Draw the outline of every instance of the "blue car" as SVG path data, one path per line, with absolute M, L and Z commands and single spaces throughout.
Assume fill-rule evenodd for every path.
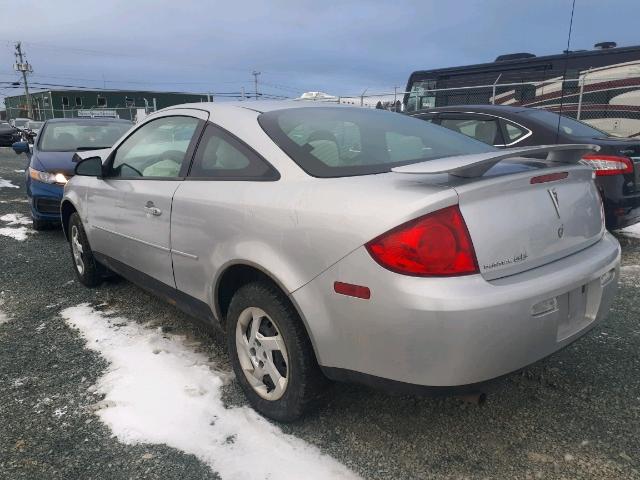
M 79 151 L 109 148 L 132 126 L 131 121 L 116 119 L 71 118 L 73 119 L 52 119 L 45 122 L 32 148 L 27 142 L 15 142 L 12 147 L 16 153 L 26 153 L 31 155 L 29 166 L 26 171 L 26 188 L 30 203 L 34 230 L 41 230 L 60 225 L 60 203 L 63 193 L 64 185 L 73 174 L 75 165 L 72 160 L 75 153 Z

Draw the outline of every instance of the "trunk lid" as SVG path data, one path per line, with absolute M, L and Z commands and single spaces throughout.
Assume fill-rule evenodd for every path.
M 601 198 L 594 181 L 595 175 L 592 169 L 579 163 L 584 154 L 599 150 L 598 146 L 581 144 L 526 147 L 439 159 L 393 168 L 394 172 L 413 175 L 424 174 L 436 176 L 447 174 L 445 183 L 457 192 L 460 209 L 472 239 L 481 275 L 489 280 L 519 273 L 565 257 L 596 243 L 605 232 Z M 546 155 L 546 160 L 528 160 L 522 157 Z
M 562 258 L 581 250 L 597 242 L 604 233 L 600 197 L 592 178 L 592 169 L 580 166 L 568 166 L 487 178 L 453 186 L 459 194 L 459 205 L 473 242 L 481 274 L 489 280 L 522 272 Z M 530 179 L 553 173 L 566 174 L 566 178 L 533 184 Z

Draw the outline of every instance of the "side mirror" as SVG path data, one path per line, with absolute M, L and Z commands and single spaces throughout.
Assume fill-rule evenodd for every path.
M 29 152 L 29 146 L 28 142 L 20 141 L 12 144 L 12 147 L 16 154 L 27 153 Z
M 100 157 L 89 157 L 78 162 L 75 168 L 75 174 L 82 176 L 88 176 L 101 177 L 103 173 L 102 168 L 103 168 L 102 161 Z

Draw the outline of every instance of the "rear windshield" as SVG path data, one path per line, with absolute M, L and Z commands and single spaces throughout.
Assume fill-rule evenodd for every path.
M 578 137 L 586 137 L 590 138 L 607 136 L 607 134 L 587 124 L 569 117 L 559 115 L 549 111 L 538 109 L 527 109 L 523 114 L 535 119 L 540 122 L 554 129 L 558 129 L 558 121 L 560 120 L 559 126 L 560 131 L 567 135 Z
M 40 151 L 72 151 L 109 148 L 133 125 L 129 122 L 121 121 L 87 120 L 77 120 L 79 121 L 57 122 L 47 123 L 40 135 L 38 147 Z
M 389 172 L 392 167 L 454 155 L 480 153 L 496 150 L 494 148 L 476 140 L 425 121 L 397 113 L 371 109 L 342 107 L 308 107 L 277 110 L 261 114 L 258 119 L 260 125 L 279 147 L 283 150 L 303 169 L 314 177 L 339 177 Z

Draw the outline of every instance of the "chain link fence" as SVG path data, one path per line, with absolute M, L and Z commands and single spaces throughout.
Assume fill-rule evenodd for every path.
M 545 109 L 583 121 L 610 134 L 618 136 L 640 136 L 640 75 L 606 76 L 604 72 L 585 72 L 577 78 L 567 78 L 559 77 L 539 82 L 517 83 L 503 83 L 445 88 L 430 88 L 434 82 L 416 83 L 410 92 L 398 91 L 326 98 L 320 100 L 366 107 L 408 112 L 418 110 L 457 105 L 499 105 L 522 106 Z

